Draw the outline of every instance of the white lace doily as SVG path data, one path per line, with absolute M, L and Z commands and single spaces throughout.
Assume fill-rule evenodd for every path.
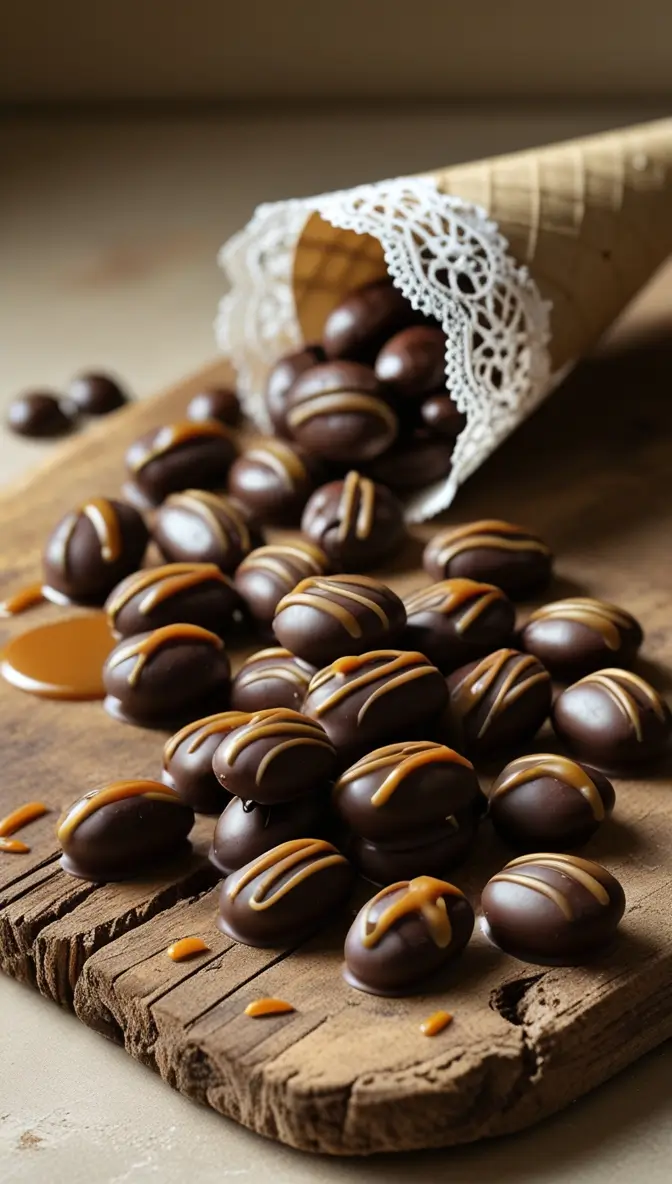
M 381 244 L 389 275 L 414 308 L 437 319 L 447 335 L 446 385 L 467 423 L 455 445 L 451 475 L 407 498 L 407 516 L 411 522 L 431 517 L 450 505 L 459 486 L 536 406 L 550 390 L 549 311 L 529 273 L 507 253 L 508 244 L 484 210 L 457 197 L 441 194 L 430 178 L 395 179 L 317 197 L 259 206 L 249 224 L 223 247 L 219 259 L 232 287 L 221 303 L 217 324 L 218 342 L 237 367 L 241 393 L 248 414 L 266 431 L 269 427 L 262 393 L 267 370 L 280 354 L 300 345 L 301 338 L 292 286 L 294 254 L 308 219 L 316 212 L 331 226 L 374 237 Z

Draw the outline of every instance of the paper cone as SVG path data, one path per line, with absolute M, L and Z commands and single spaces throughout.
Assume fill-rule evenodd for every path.
M 550 355 L 555 371 L 581 356 L 601 335 L 672 252 L 672 120 L 667 120 L 460 166 L 438 169 L 430 174 L 442 191 L 481 205 L 497 223 L 515 260 L 528 266 L 542 296 L 552 302 Z M 305 340 L 318 338 L 327 315 L 347 292 L 386 273 L 382 250 L 377 240 L 329 226 L 318 214 L 311 215 L 300 237 L 294 258 L 293 285 L 298 320 Z

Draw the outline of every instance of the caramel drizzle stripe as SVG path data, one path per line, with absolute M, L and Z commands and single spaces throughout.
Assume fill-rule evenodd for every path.
M 108 668 L 113 669 L 134 656 L 136 660 L 127 679 L 129 686 L 135 687 L 140 679 L 144 667 L 154 654 L 167 642 L 174 640 L 185 640 L 202 641 L 219 650 L 224 649 L 222 639 L 213 633 L 199 626 L 183 623 L 165 626 L 155 630 L 138 642 L 119 647 L 108 660 Z
M 379 418 L 392 432 L 397 430 L 397 419 L 390 407 L 381 399 L 374 396 L 352 392 L 345 393 L 327 393 L 312 397 L 290 411 L 287 418 L 290 428 L 295 429 L 311 419 L 335 414 L 350 413 L 366 414 Z
M 510 707 L 533 686 L 541 683 L 548 684 L 551 678 L 545 671 L 541 671 L 526 678 L 512 686 L 521 670 L 514 670 L 508 675 L 497 694 L 490 709 L 487 714 L 478 734 L 480 739 L 485 734 L 492 721 L 503 711 Z
M 490 534 L 490 529 L 503 531 L 505 524 L 493 523 L 476 524 L 472 527 L 465 527 L 460 532 L 452 531 L 447 535 L 440 535 L 436 541 L 436 552 L 437 562 L 442 565 L 448 563 L 451 559 L 467 550 L 478 548 L 496 549 L 515 552 L 520 551 L 535 551 L 541 554 L 551 556 L 550 548 L 540 540 L 521 531 L 521 528 L 506 526 L 506 534 L 523 533 L 525 537 L 519 538 L 506 537 L 504 533 Z
M 331 598 L 337 597 L 361 606 L 376 616 L 385 630 L 390 628 L 390 620 L 383 608 L 372 599 L 353 590 L 349 581 L 335 579 L 330 581 L 310 577 L 298 584 L 276 607 L 276 616 L 286 608 L 299 605 L 313 608 L 318 611 L 322 611 L 331 616 L 339 622 L 352 638 L 357 639 L 362 636 L 362 628 L 358 620 L 346 606 Z M 365 584 L 353 579 L 355 586 L 371 587 L 369 583 Z
M 292 719 L 279 713 L 278 717 L 272 719 L 272 711 L 266 718 L 253 717 L 248 726 L 241 727 L 240 734 L 229 742 L 224 754 L 225 760 L 232 768 L 240 754 L 250 745 L 265 738 L 278 739 L 283 736 L 290 735 L 320 747 L 333 748 L 320 725 L 306 719 Z
M 371 797 L 371 803 L 375 808 L 386 804 L 405 779 L 420 768 L 429 764 L 459 764 L 470 769 L 474 768 L 469 761 L 452 750 L 444 747 L 440 746 L 432 750 L 427 750 L 410 755 L 401 761 L 393 772 L 387 776 L 383 782 Z
M 208 736 L 214 734 L 219 730 L 224 732 L 240 726 L 249 720 L 249 714 L 244 712 L 228 711 L 213 714 L 191 722 L 186 725 L 172 736 L 165 744 L 163 753 L 164 763 L 172 758 L 182 742 L 194 735 L 194 740 L 188 749 L 188 753 L 192 753 L 197 750 Z M 204 734 L 200 734 L 202 729 Z
M 17 592 L 0 602 L 0 618 L 11 617 L 41 603 L 44 599 L 42 583 L 38 582 L 22 588 Z
M 174 424 L 166 425 L 158 430 L 151 445 L 145 445 L 145 452 L 140 454 L 130 465 L 131 471 L 137 474 L 151 462 L 164 454 L 171 449 L 200 438 L 218 438 L 233 442 L 235 438 L 232 432 L 223 425 L 216 421 L 198 422 L 185 420 Z
M 390 744 L 375 750 L 361 758 L 340 776 L 336 784 L 336 789 L 360 778 L 376 772 L 380 769 L 397 765 L 405 757 L 409 757 L 416 753 L 439 750 L 442 746 L 435 742 L 429 741 L 419 741 L 415 742 Z
M 577 622 L 600 634 L 608 647 L 616 652 L 622 644 L 621 630 L 628 630 L 633 628 L 635 624 L 634 619 L 623 610 L 610 604 L 587 598 L 577 598 L 573 600 L 558 601 L 544 606 L 532 613 L 528 622 L 559 619 Z
M 239 687 L 247 687 L 256 683 L 265 681 L 269 679 L 276 679 L 294 684 L 300 687 L 307 687 L 310 681 L 311 675 L 294 666 L 274 666 L 270 665 L 260 669 L 242 668 L 239 672 L 236 682 Z
M 230 521 L 239 536 L 241 549 L 248 550 L 251 542 L 249 529 L 243 517 L 228 500 L 221 499 L 206 491 L 189 490 L 169 496 L 167 505 L 182 507 L 200 514 L 204 520 L 208 522 L 224 553 L 231 549 L 231 543 L 226 530 L 215 512 L 219 509 Z
M 325 840 L 299 839 L 289 841 L 274 848 L 238 874 L 238 878 L 226 889 L 229 899 L 234 901 L 241 891 L 256 878 L 268 872 L 254 891 L 249 901 L 249 907 L 257 911 L 270 907 L 309 876 L 327 867 L 348 861 Z M 304 868 L 300 868 L 276 892 L 272 891 L 274 884 L 284 876 L 306 860 L 311 861 Z
M 271 469 L 281 480 L 287 489 L 294 490 L 307 480 L 308 476 L 305 466 L 297 455 L 290 449 L 278 441 L 270 440 L 261 445 L 255 446 L 246 451 L 245 457 L 256 461 Z
M 4 838 L 12 835 L 18 830 L 43 816 L 49 811 L 49 807 L 40 802 L 29 802 L 19 807 L 0 820 L 0 837 Z
M 434 611 L 449 614 L 464 607 L 465 610 L 455 625 L 456 632 L 461 634 L 467 631 L 471 626 L 491 604 L 504 599 L 504 595 L 501 590 L 491 585 L 478 584 L 472 581 L 455 579 L 421 590 L 407 599 L 406 606 L 408 617 L 417 612 Z M 474 603 L 469 607 L 465 607 L 470 599 Z M 454 587 L 448 585 L 462 585 Z
M 556 853 L 536 853 L 532 855 L 521 856 L 509 862 L 499 875 L 508 874 L 511 868 L 528 869 L 530 876 L 534 877 L 534 871 L 529 871 L 535 864 L 554 870 L 581 885 L 602 905 L 606 907 L 610 902 L 610 896 L 605 886 L 600 881 L 595 873 L 599 873 L 603 870 L 597 865 L 580 857 L 563 855 Z
M 82 507 L 82 512 L 92 524 L 99 541 L 103 560 L 108 563 L 114 563 L 119 559 L 122 549 L 122 538 L 119 520 L 116 510 L 106 498 L 93 498 Z
M 21 841 L 13 838 L 0 836 L 0 852 L 12 854 L 26 854 L 30 853 L 30 847 Z
M 147 591 L 139 606 L 139 612 L 143 615 L 150 613 L 157 605 L 170 598 L 201 584 L 214 581 L 225 584 L 230 583 L 215 564 L 174 563 L 161 566 L 137 573 L 136 577 L 131 577 L 128 582 L 111 601 L 108 607 L 108 614 L 112 622 L 121 610 L 137 595 Z
M 601 687 L 623 712 L 631 724 L 637 741 L 641 743 L 643 736 L 642 723 L 637 701 L 616 678 L 629 682 L 640 690 L 645 697 L 647 703 L 662 722 L 666 719 L 666 715 L 664 702 L 651 686 L 638 676 L 628 671 L 619 671 L 604 670 L 584 677 L 573 686 L 592 685 Z
M 113 783 L 101 789 L 96 789 L 85 795 L 69 809 L 57 830 L 57 838 L 62 845 L 70 839 L 77 828 L 91 815 L 107 805 L 134 797 L 145 797 L 152 800 L 168 802 L 175 805 L 181 804 L 181 800 L 176 791 L 161 783 L 147 780 L 127 780 Z
M 531 655 L 519 655 L 516 651 L 503 649 L 483 659 L 466 677 L 457 689 L 456 696 L 459 708 L 465 713 L 472 710 L 485 696 L 508 661 L 515 659 L 511 669 L 497 690 L 490 708 L 478 732 L 479 738 L 483 736 L 492 722 L 502 710 L 513 703 L 532 686 L 538 683 L 550 681 L 550 676 L 542 670 L 522 680 L 518 685 L 514 685 L 525 670 L 537 665 L 536 659 Z
M 602 821 L 606 815 L 602 798 L 595 784 L 582 767 L 570 759 L 554 754 L 536 754 L 513 760 L 492 788 L 491 799 L 505 794 L 538 778 L 546 776 L 555 778 L 579 792 L 587 802 L 596 821 Z
M 490 883 L 512 883 L 539 893 L 547 898 L 560 909 L 566 920 L 571 922 L 575 917 L 568 901 L 562 892 L 531 874 L 526 875 L 519 873 L 509 872 L 505 869 L 491 878 Z
M 324 748 L 333 753 L 333 746 L 326 738 L 322 740 L 311 737 L 297 737 L 278 744 L 266 754 L 260 762 L 255 777 L 255 785 L 260 786 L 263 778 L 271 763 L 283 752 L 293 747 L 309 745 Z
M 426 659 L 421 655 L 413 652 L 399 653 L 392 651 L 372 651 L 366 658 L 386 657 L 390 660 L 358 676 L 335 690 L 319 705 L 315 708 L 315 713 L 318 718 L 326 713 L 345 698 L 373 682 L 384 679 L 405 667 L 420 665 L 424 673 L 433 672 L 435 668 L 426 665 Z M 361 668 L 361 664 L 355 659 L 350 659 L 344 667 L 344 659 L 338 659 L 333 665 L 318 673 L 309 684 L 309 693 L 319 689 L 336 675 L 354 669 Z
M 448 948 L 452 940 L 452 928 L 444 897 L 448 895 L 462 896 L 461 892 L 452 885 L 433 877 L 421 876 L 409 881 L 400 881 L 385 888 L 370 900 L 361 913 L 361 944 L 368 949 L 374 948 L 394 924 L 413 913 L 420 913 L 425 921 L 435 945 L 442 949 Z M 375 922 L 370 921 L 371 908 L 386 897 L 401 890 L 406 889 L 403 896 L 387 906 Z
M 375 503 L 375 488 L 372 481 L 363 477 L 355 471 L 350 471 L 344 480 L 341 501 L 336 515 L 340 520 L 337 535 L 338 542 L 345 542 L 353 527 L 353 520 L 359 497 L 359 507 L 354 524 L 355 537 L 362 539 L 369 537 L 372 528 Z
M 407 683 L 436 673 L 436 668 L 428 666 L 405 671 L 387 680 L 384 685 L 373 691 L 358 712 L 357 722 L 360 726 L 365 715 L 374 702 L 386 695 L 391 691 Z

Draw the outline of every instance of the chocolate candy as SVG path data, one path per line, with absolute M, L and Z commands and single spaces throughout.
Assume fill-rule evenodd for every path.
M 260 947 L 284 946 L 297 944 L 322 925 L 344 900 L 350 891 L 353 875 L 350 863 L 329 843 L 321 839 L 303 838 L 282 843 L 228 876 L 221 889 L 219 928 L 230 937 L 245 944 Z
M 435 391 L 445 383 L 446 336 L 441 329 L 420 325 L 404 329 L 389 339 L 380 351 L 376 359 L 375 368 L 376 377 L 391 388 L 398 396 L 415 398 Z
M 304 505 L 315 484 L 316 466 L 298 446 L 276 439 L 259 439 L 235 461 L 229 473 L 229 491 L 245 507 L 252 521 L 259 523 L 292 524 L 298 521 Z
M 201 562 L 214 563 L 226 574 L 232 574 L 250 551 L 262 541 L 259 535 L 251 532 L 244 509 L 234 499 L 203 490 L 188 490 L 168 496 L 154 516 L 152 531 L 155 541 L 166 559 L 172 562 Z
M 466 424 L 466 415 L 459 411 L 451 397 L 446 393 L 432 395 L 423 400 L 420 410 L 420 414 L 423 425 L 431 432 L 448 440 L 455 440 L 461 432 Z
M 106 415 L 124 406 L 128 401 L 128 396 L 117 381 L 102 373 L 86 372 L 77 376 L 72 380 L 68 389 L 68 396 L 76 406 L 82 415 L 95 417 Z
M 47 540 L 42 560 L 45 584 L 61 598 L 83 603 L 102 604 L 109 593 L 122 578 L 140 566 L 148 541 L 148 531 L 140 514 L 132 507 L 120 501 L 100 497 L 90 499 L 66 515 L 57 525 Z
M 323 789 L 333 776 L 336 762 L 334 747 L 320 724 L 300 713 L 286 708 L 273 708 L 256 713 L 229 734 L 213 754 L 213 770 L 220 783 L 233 795 L 265 805 L 291 800 L 305 793 Z
M 524 855 L 510 862 L 485 885 L 481 900 L 486 935 L 504 951 L 524 960 L 542 964 L 569 965 L 586 961 L 612 941 L 625 907 L 625 897 L 620 883 L 601 865 L 576 856 L 548 853 Z
M 515 617 L 514 607 L 502 591 L 493 585 L 465 579 L 453 579 L 439 582 L 412 594 L 406 600 L 407 623 L 404 639 L 409 648 L 422 652 L 441 670 L 449 672 L 508 643 L 512 639 Z
M 232 581 L 213 564 L 175 563 L 136 572 L 124 580 L 112 591 L 105 605 L 111 627 L 118 636 L 129 637 L 148 630 L 175 623 L 191 623 L 220 634 L 225 633 L 231 624 L 234 610 L 240 603 Z
M 460 820 L 450 815 L 441 831 L 432 836 L 427 834 L 413 842 L 400 840 L 392 842 L 373 842 L 356 835 L 347 846 L 347 853 L 363 876 L 374 883 L 381 885 L 390 884 L 402 879 L 410 879 L 422 875 L 443 877 L 445 873 L 463 861 L 473 848 L 477 833 L 477 821 L 474 817 L 466 815 Z
M 196 422 L 185 420 L 150 430 L 132 444 L 126 455 L 126 463 L 132 481 L 124 487 L 130 497 L 146 506 L 157 506 L 171 493 L 195 487 L 202 489 L 220 489 L 225 486 L 228 470 L 237 453 L 234 435 L 226 425 L 215 421 Z
M 71 432 L 76 425 L 76 409 L 59 400 L 57 396 L 47 391 L 30 391 L 17 396 L 9 405 L 7 415 L 7 426 L 16 434 L 31 438 L 55 438 Z
M 406 535 L 403 514 L 403 508 L 398 500 L 389 490 L 352 470 L 343 480 L 334 481 L 322 486 L 313 493 L 305 508 L 301 523 L 302 531 L 322 548 L 334 567 L 342 569 L 367 570 L 400 547 Z
M 483 520 L 456 527 L 445 528 L 432 538 L 425 549 L 422 565 L 434 580 L 455 577 L 466 577 L 493 583 L 515 598 L 526 594 L 547 584 L 551 574 L 552 554 L 546 544 L 525 529 L 500 520 Z
M 244 662 L 233 680 L 231 692 L 231 706 L 239 711 L 255 712 L 274 707 L 286 707 L 296 710 L 300 710 L 311 679 L 316 672 L 316 668 L 296 657 L 289 650 L 279 647 L 273 647 L 258 651 Z
M 367 474 L 374 480 L 401 492 L 422 488 L 446 477 L 452 468 L 453 442 L 426 432 L 414 432 L 409 436 L 404 434 L 398 443 L 366 466 Z
M 246 557 L 237 569 L 234 582 L 237 590 L 251 617 L 263 628 L 270 629 L 278 602 L 302 580 L 308 576 L 324 574 L 328 567 L 327 557 L 321 549 L 309 542 L 297 540 L 290 543 L 274 544 L 257 548 Z
M 270 419 L 276 435 L 283 437 L 291 436 L 286 420 L 289 392 L 296 379 L 307 370 L 326 360 L 326 355 L 320 345 L 310 344 L 297 351 L 285 355 L 273 366 L 268 375 L 265 393 L 265 400 Z
M 628 666 L 635 656 L 643 639 L 643 632 L 637 621 L 626 611 L 606 602 L 589 598 L 578 597 L 551 603 L 533 612 L 521 632 L 521 642 L 524 649 L 538 657 L 556 677 L 576 678 L 605 666 L 620 665 Z
M 310 453 L 330 461 L 349 463 L 370 460 L 384 452 L 394 441 L 398 432 L 397 416 L 384 398 L 381 386 L 370 368 L 354 362 L 335 361 L 316 366 L 299 377 L 292 387 L 288 399 L 287 424 L 294 438 Z
M 312 576 L 302 581 L 278 603 L 273 624 L 275 636 L 293 653 L 319 669 L 340 656 L 362 653 L 377 645 L 392 645 L 401 637 L 406 619 L 403 603 L 395 593 L 378 580 L 363 575 Z
M 103 680 L 107 693 L 104 706 L 118 720 L 147 726 L 163 726 L 190 718 L 197 718 L 228 707 L 230 666 L 222 641 L 219 636 L 197 625 L 176 623 L 125 639 L 112 651 L 103 668 Z
M 176 790 L 182 800 L 198 812 L 206 814 L 220 814 L 232 799 L 216 778 L 212 768 L 212 756 L 224 737 L 247 720 L 247 713 L 232 710 L 218 713 L 193 721 L 180 730 L 167 741 L 163 751 L 162 781 Z
M 402 294 L 387 278 L 353 291 L 329 314 L 323 328 L 323 344 L 328 357 L 372 363 L 385 342 L 395 333 L 422 320 Z
M 591 838 L 615 804 L 614 788 L 604 775 L 564 757 L 553 754 L 535 754 L 518 758 L 508 764 L 495 781 L 490 792 L 489 814 L 497 833 L 514 848 L 521 851 L 562 851 L 583 845 Z
M 290 801 L 269 806 L 241 800 L 235 796 L 223 812 L 216 825 L 210 855 L 211 862 L 223 875 L 227 875 L 280 844 L 309 834 L 321 837 L 326 827 L 328 816 L 328 799 L 325 793 L 311 793 Z
M 573 753 L 593 764 L 606 768 L 617 769 L 656 757 L 668 746 L 672 729 L 672 717 L 669 709 L 659 694 L 641 677 L 629 671 L 617 669 L 604 669 L 586 676 L 563 691 L 556 700 L 553 709 L 552 720 L 555 731 Z
M 334 786 L 333 803 L 339 816 L 357 835 L 374 842 L 395 842 L 398 847 L 409 847 L 415 840 L 426 842 L 456 830 L 455 818 L 475 817 L 482 805 L 482 796 L 473 766 L 467 759 L 448 747 L 428 741 L 389 744 L 371 751 L 342 774 Z
M 210 420 L 215 420 L 226 425 L 234 427 L 238 425 L 241 419 L 241 408 L 236 392 L 230 388 L 216 387 L 199 392 L 189 402 L 186 409 L 186 418 L 195 422 L 202 422 Z
M 505 647 L 494 652 L 479 661 L 462 667 L 449 676 L 450 714 L 456 734 L 458 747 L 479 755 L 509 748 L 532 738 L 549 714 L 551 703 L 551 682 L 549 674 L 534 657 Z
M 374 748 L 393 741 L 402 733 L 410 740 L 421 735 L 432 737 L 438 728 L 438 722 L 447 702 L 447 687 L 439 671 L 421 654 L 387 649 L 338 659 L 317 674 L 311 682 L 303 708 L 305 714 L 321 723 L 338 752 L 342 768 Z
M 345 978 L 349 985 L 372 994 L 390 996 L 406 994 L 420 987 L 428 977 L 446 966 L 464 949 L 473 932 L 474 912 L 469 902 L 459 889 L 443 880 L 423 875 L 413 879 L 400 881 L 384 888 L 364 905 L 353 922 L 345 941 Z
M 94 882 L 129 879 L 145 876 L 154 864 L 177 854 L 183 846 L 194 822 L 194 811 L 182 802 L 175 790 L 159 782 L 136 779 L 116 782 L 85 794 L 64 814 L 57 831 L 57 837 L 62 847 L 61 867 L 68 873 Z

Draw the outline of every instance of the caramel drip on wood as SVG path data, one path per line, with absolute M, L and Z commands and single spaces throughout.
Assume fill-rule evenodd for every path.
M 237 878 L 227 889 L 229 899 L 234 900 L 245 887 L 264 872 L 269 872 L 255 889 L 249 900 L 249 907 L 258 912 L 270 907 L 307 878 L 331 866 L 348 862 L 328 841 L 317 839 L 295 839 L 282 844 L 266 853 L 246 869 L 242 869 Z M 274 889 L 275 885 L 287 875 L 288 879 Z
M 166 742 L 163 753 L 164 765 L 171 760 L 180 745 L 187 739 L 193 736 L 193 740 L 186 751 L 190 754 L 197 751 L 209 736 L 220 733 L 225 734 L 247 722 L 250 717 L 248 712 L 228 711 L 213 714 L 191 722 L 186 725 L 176 733 Z
M 303 668 L 298 660 L 294 658 L 290 651 L 280 648 L 270 648 L 258 652 L 246 661 L 239 671 L 237 677 L 237 685 L 245 687 L 270 678 L 295 684 L 300 687 L 307 687 L 312 676 L 312 670 Z M 280 659 L 291 659 L 291 664 L 281 665 Z M 268 660 L 271 664 L 264 666 L 260 665 Z M 273 663 L 277 657 L 278 665 Z
M 49 812 L 49 807 L 40 802 L 29 802 L 13 811 L 7 816 L 0 820 L 0 837 L 6 837 L 12 835 L 18 830 Z
M 151 444 L 138 445 L 138 459 L 132 459 L 129 466 L 132 472 L 139 473 L 152 461 L 163 455 L 171 449 L 201 438 L 218 438 L 233 442 L 235 438 L 232 432 L 218 421 L 203 421 L 199 422 L 186 420 L 161 427 L 157 432 Z
M 358 712 L 358 723 L 375 700 L 400 685 L 437 672 L 435 667 L 427 663 L 427 659 L 419 653 L 411 651 L 372 651 L 364 655 L 340 658 L 316 675 L 311 681 L 308 691 L 309 695 L 339 674 L 347 675 L 378 659 L 385 659 L 382 665 L 375 667 L 345 683 L 334 691 L 320 704 L 313 709 L 318 718 L 324 715 L 341 701 L 366 686 L 381 679 L 385 680 L 384 685 L 372 692 Z
M 458 712 L 465 715 L 476 707 L 485 697 L 496 681 L 508 662 L 512 662 L 511 668 L 495 691 L 492 703 L 478 732 L 478 738 L 483 737 L 493 720 L 505 709 L 511 705 L 534 685 L 542 682 L 550 683 L 550 675 L 541 668 L 536 673 L 523 677 L 525 671 L 539 666 L 537 659 L 510 649 L 501 649 L 484 658 L 462 681 L 455 689 L 454 696 Z
M 30 847 L 21 841 L 16 839 L 10 838 L 0 837 L 0 852 L 12 854 L 26 854 L 30 852 Z
M 579 792 L 588 803 L 596 821 L 602 821 L 605 816 L 604 804 L 596 785 L 581 766 L 568 758 L 552 754 L 536 754 L 519 758 L 511 762 L 500 776 L 492 789 L 491 798 L 503 795 L 538 778 L 547 777 L 555 778 Z
M 0 618 L 5 618 L 17 615 L 43 602 L 44 598 L 41 582 L 38 582 L 27 586 L 0 602 Z
M 104 806 L 135 797 L 144 797 L 177 805 L 181 804 L 181 799 L 176 791 L 162 783 L 149 780 L 122 780 L 91 791 L 78 800 L 65 815 L 56 832 L 58 840 L 63 844 L 70 838 L 83 821 Z
M 197 937 L 188 937 L 179 940 L 171 944 L 168 948 L 166 952 L 169 958 L 177 963 L 188 959 L 199 953 L 209 952 L 210 947 L 201 939 Z
M 316 576 L 322 574 L 327 566 L 326 559 L 320 550 L 307 545 L 273 544 L 257 548 L 245 558 L 238 568 L 238 572 L 250 570 L 265 570 L 275 575 L 285 584 L 290 592 L 298 582 L 297 565 L 300 572 L 311 569 Z
M 248 550 L 251 542 L 249 529 L 243 516 L 229 499 L 219 497 L 215 494 L 208 491 L 196 490 L 188 490 L 168 496 L 164 504 L 197 512 L 209 524 L 225 554 L 230 548 L 230 540 L 226 530 L 217 515 L 218 511 L 226 516 L 231 522 L 239 537 L 240 545 L 244 550 Z
M 662 722 L 666 717 L 665 703 L 655 690 L 642 678 L 631 672 L 618 669 L 605 669 L 586 676 L 573 685 L 569 690 L 582 685 L 592 685 L 601 687 L 623 712 L 631 724 L 637 741 L 641 743 L 643 736 L 639 702 L 621 682 L 625 682 L 637 688 L 644 697 L 646 705 L 650 707 Z
M 369 901 L 362 911 L 361 920 L 362 931 L 361 935 L 362 945 L 368 949 L 375 947 L 393 925 L 414 913 L 422 915 L 434 944 L 441 949 L 447 948 L 452 940 L 452 928 L 444 897 L 450 895 L 461 897 L 462 893 L 451 884 L 429 876 L 420 876 L 408 881 L 401 881 L 386 887 Z M 369 920 L 372 907 L 400 890 L 404 893 L 385 908 L 376 921 Z
M 156 629 L 140 640 L 118 648 L 108 661 L 110 669 L 114 669 L 128 659 L 137 657 L 127 681 L 130 686 L 136 686 L 146 664 L 165 643 L 183 640 L 202 641 L 217 649 L 223 649 L 223 641 L 215 634 L 199 626 L 185 623 L 178 623 Z
M 274 998 L 261 998 L 248 1004 L 244 1010 L 244 1014 L 249 1017 L 256 1018 L 289 1013 L 293 1013 L 295 1010 L 294 1006 L 282 1000 Z
M 523 856 L 509 862 L 490 882 L 505 882 L 514 883 L 544 895 L 558 907 L 569 922 L 575 918 L 570 902 L 561 890 L 550 885 L 535 870 L 535 864 L 539 868 L 553 870 L 586 889 L 600 905 L 606 907 L 611 901 L 607 890 L 597 877 L 602 870 L 598 865 L 575 856 L 563 855 L 555 853 L 541 853 L 533 855 Z
M 395 414 L 385 402 L 375 396 L 354 392 L 334 392 L 313 396 L 292 409 L 286 417 L 289 425 L 293 430 L 311 419 L 334 414 L 345 414 L 350 413 L 370 415 L 379 419 L 392 431 L 396 432 L 398 424 Z
M 636 623 L 630 614 L 612 604 L 594 599 L 577 597 L 547 604 L 536 610 L 530 615 L 528 622 L 559 619 L 578 622 L 601 635 L 606 645 L 614 651 L 619 649 L 622 643 L 621 630 L 629 630 L 636 627 Z
M 113 624 L 117 614 L 136 596 L 147 590 L 147 594 L 138 605 L 138 611 L 143 615 L 147 615 L 159 604 L 170 598 L 199 585 L 213 581 L 229 585 L 230 582 L 217 566 L 211 563 L 191 563 L 185 562 L 165 565 L 139 572 L 134 576 L 129 578 L 108 605 L 108 615 Z
M 244 453 L 245 458 L 255 460 L 272 470 L 289 490 L 296 489 L 309 478 L 305 466 L 297 454 L 280 440 L 268 439 L 249 449 Z
M 420 768 L 429 764 L 458 764 L 473 770 L 471 762 L 450 748 L 436 743 L 420 741 L 415 743 L 389 745 L 374 751 L 358 761 L 336 782 L 335 791 L 357 779 L 374 773 L 383 768 L 392 767 L 392 771 L 373 794 L 370 800 L 373 806 L 378 807 L 386 804 L 405 779 Z
M 333 752 L 333 746 L 319 724 L 290 709 L 280 708 L 272 708 L 255 714 L 240 730 L 238 736 L 231 740 L 225 749 L 224 758 L 228 765 L 233 767 L 237 759 L 246 748 L 257 741 L 269 738 L 276 742 L 260 762 L 256 772 L 255 782 L 258 787 L 272 761 L 281 753 L 292 747 L 306 745 L 321 747 Z M 281 740 L 282 736 L 290 736 L 290 739 Z
M 453 1020 L 453 1015 L 445 1010 L 438 1010 L 435 1012 L 419 1025 L 420 1032 L 425 1036 L 432 1037 L 438 1034 L 446 1028 Z
M 355 538 L 362 539 L 369 537 L 372 528 L 375 504 L 375 486 L 371 480 L 363 477 L 356 471 L 350 471 L 344 479 L 341 499 L 337 514 L 340 519 L 337 535 L 338 542 L 344 542 L 354 529 Z
M 361 606 L 376 616 L 385 630 L 389 629 L 390 625 L 389 617 L 381 606 L 371 598 L 352 589 L 355 588 L 381 590 L 378 581 L 362 576 L 343 576 L 341 577 L 308 577 L 297 584 L 294 589 L 279 602 L 276 608 L 276 616 L 288 607 L 302 606 L 311 607 L 332 617 L 338 621 L 352 638 L 359 639 L 363 632 L 359 620 L 347 607 L 348 601 Z M 346 604 L 340 604 L 336 597 L 346 601 Z
M 412 594 L 406 601 L 407 616 L 422 612 L 436 612 L 448 615 L 458 611 L 473 602 L 466 610 L 455 624 L 455 631 L 460 634 L 465 633 L 492 603 L 505 599 L 504 592 L 495 586 L 461 578 L 455 578 L 440 582 Z
M 462 552 L 476 548 L 484 548 L 508 551 L 534 551 L 546 555 L 551 555 L 550 549 L 539 539 L 529 534 L 521 527 L 498 520 L 482 520 L 441 532 L 433 539 L 433 546 L 438 564 L 445 564 Z

